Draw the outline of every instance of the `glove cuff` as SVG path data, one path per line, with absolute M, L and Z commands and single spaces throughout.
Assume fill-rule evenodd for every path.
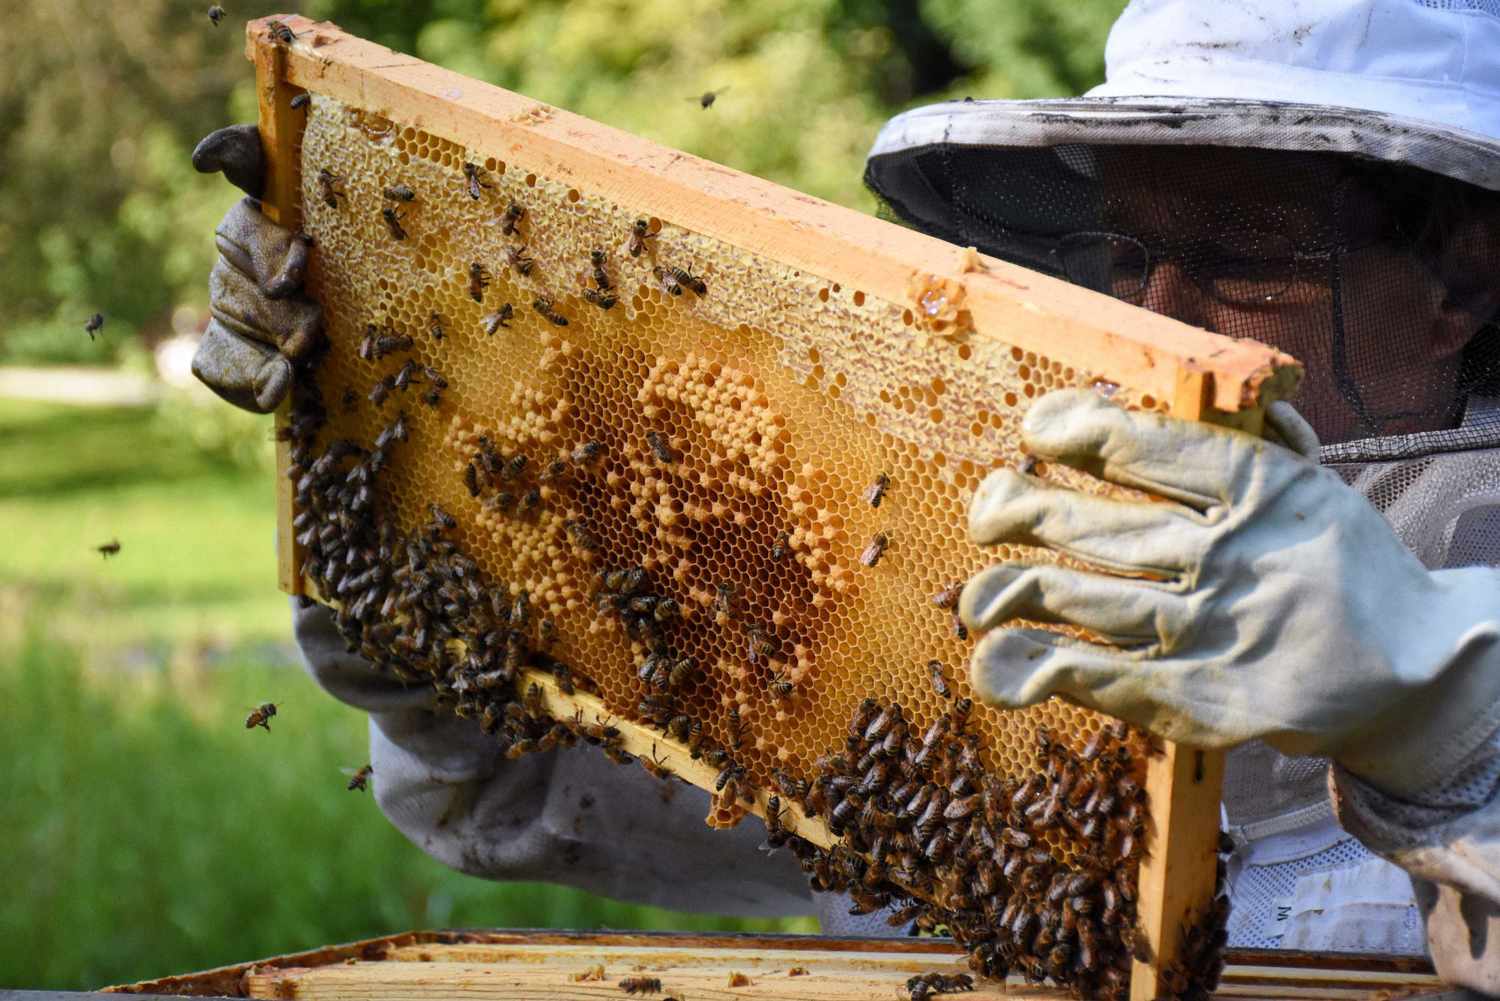
M 1438 598 L 1448 622 L 1466 623 L 1437 667 L 1427 675 L 1431 680 L 1415 686 L 1368 727 L 1362 736 L 1336 751 L 1333 757 L 1344 770 L 1391 796 L 1409 798 L 1448 782 L 1464 761 L 1500 727 L 1500 604 L 1495 600 L 1500 588 L 1494 569 L 1473 568 L 1434 573 L 1444 585 Z M 1423 623 L 1411 627 L 1424 630 L 1430 640 L 1441 636 L 1441 626 Z

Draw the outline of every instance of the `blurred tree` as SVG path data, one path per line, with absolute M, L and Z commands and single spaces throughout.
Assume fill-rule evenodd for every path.
M 384 44 L 670 145 L 847 205 L 869 209 L 874 202 L 860 185 L 862 159 L 883 120 L 907 106 L 956 96 L 1025 97 L 1077 93 L 1101 79 L 1103 38 L 1124 0 L 791 0 L 310 0 L 303 9 Z M 202 305 L 213 252 L 212 227 L 237 194 L 219 179 L 194 175 L 187 158 L 195 141 L 214 127 L 254 115 L 252 76 L 243 58 L 242 24 L 283 4 L 234 0 L 221 27 L 212 28 L 197 0 L 139 0 L 130 4 L 98 4 L 82 0 L 34 0 L 11 5 L 0 41 L 0 245 L 8 249 L 0 283 L 0 357 L 81 358 L 106 356 L 133 330 L 162 331 L 177 304 Z M 81 324 L 97 308 L 109 317 L 102 339 L 91 346 Z M 725 91 L 711 109 L 701 109 L 694 97 L 709 89 Z

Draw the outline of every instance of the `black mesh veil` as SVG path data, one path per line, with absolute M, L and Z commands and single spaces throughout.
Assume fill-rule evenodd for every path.
M 1500 408 L 1485 401 L 1500 394 L 1500 194 L 1413 168 L 1335 154 L 1207 146 L 1060 145 L 1044 147 L 975 146 L 941 143 L 871 157 L 865 179 L 896 219 L 936 236 L 1100 291 L 1228 336 L 1253 338 L 1292 353 L 1309 373 L 1295 404 L 1327 445 L 1347 447 L 1350 456 L 1398 458 L 1500 444 Z

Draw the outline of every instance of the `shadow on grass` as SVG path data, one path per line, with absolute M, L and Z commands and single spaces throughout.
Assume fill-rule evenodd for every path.
M 488 883 L 450 872 L 421 854 L 382 819 L 371 797 L 345 791 L 341 766 L 358 766 L 366 757 L 366 719 L 317 690 L 304 675 L 247 662 L 232 670 L 215 670 L 194 679 L 191 706 L 176 693 L 118 676 L 82 676 L 72 651 L 44 638 L 34 621 L 20 644 L 0 650 L 0 704 L 7 707 L 0 735 L 0 824 L 7 838 L 0 865 L 0 987 L 87 989 L 414 928 L 473 926 L 810 931 L 812 923 L 703 917 L 628 905 L 553 885 Z M 244 710 L 273 688 L 292 705 L 272 734 L 244 730 Z

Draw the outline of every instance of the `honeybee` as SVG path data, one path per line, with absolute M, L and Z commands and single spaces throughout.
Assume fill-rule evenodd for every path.
M 488 273 L 482 263 L 476 261 L 471 263 L 469 271 L 469 296 L 477 303 L 482 303 L 484 290 L 490 283 Z
M 751 624 L 745 627 L 745 632 L 748 644 L 750 663 L 755 664 L 762 658 L 769 658 L 776 653 L 778 646 L 773 636 L 759 626 Z
M 598 289 L 602 291 L 609 291 L 613 286 L 604 266 L 606 259 L 605 251 L 598 249 L 593 249 L 590 254 L 593 276 Z
M 225 15 L 225 9 L 221 6 L 216 4 L 210 6 L 207 11 L 207 16 L 212 26 L 217 27 Z
M 706 296 L 708 289 L 703 279 L 680 267 L 672 266 L 667 269 L 673 279 L 680 285 L 692 289 L 698 296 Z
M 790 534 L 787 532 L 782 532 L 778 536 L 770 551 L 772 561 L 781 562 L 790 554 Z
M 527 245 L 523 244 L 519 247 L 507 248 L 505 253 L 509 264 L 516 273 L 524 277 L 530 275 L 535 265 L 535 260 L 526 254 Z
M 118 554 L 121 549 L 121 545 L 117 539 L 113 539 L 108 542 L 95 547 L 96 551 L 106 560 Z
M 670 464 L 676 461 L 677 456 L 672 449 L 666 437 L 657 431 L 649 431 L 646 435 L 646 442 L 650 450 L 659 462 L 666 464 Z
M 386 207 L 381 210 L 381 215 L 393 238 L 397 240 L 404 240 L 408 237 L 400 222 L 401 216 L 397 209 L 393 207 Z
M 618 303 L 618 297 L 613 294 L 589 288 L 585 288 L 582 293 L 586 300 L 604 310 L 609 310 Z
M 326 168 L 320 168 L 317 179 L 322 199 L 328 207 L 337 209 L 339 205 L 339 199 L 346 197 L 342 189 L 338 187 L 342 177 Z
M 775 697 L 781 699 L 790 698 L 795 689 L 794 683 L 784 675 L 777 673 L 767 685 L 767 690 Z
M 100 312 L 96 312 L 87 320 L 84 326 L 84 330 L 89 336 L 93 342 L 95 333 L 101 329 L 105 321 L 104 315 Z
M 669 270 L 662 267 L 657 266 L 652 268 L 652 272 L 661 288 L 670 295 L 679 296 L 683 295 L 683 286 Z
M 463 172 L 465 179 L 467 192 L 472 199 L 477 200 L 481 199 L 481 189 L 493 187 L 483 176 L 483 168 L 470 162 L 464 162 L 463 167 Z
M 383 195 L 385 199 L 407 203 L 414 201 L 416 195 L 413 189 L 406 185 L 398 183 L 384 188 Z
M 576 447 L 570 455 L 571 461 L 576 465 L 585 467 L 595 462 L 603 453 L 603 444 L 597 441 L 588 441 Z
M 298 110 L 307 106 L 310 102 L 311 96 L 310 92 L 304 91 L 292 97 L 289 102 L 289 108 L 293 110 Z
M 888 536 L 884 533 L 876 533 L 859 557 L 859 562 L 866 567 L 874 567 L 881 558 L 888 545 Z
M 713 606 L 716 613 L 733 619 L 738 601 L 737 591 L 733 583 L 722 582 L 716 585 Z
M 533 300 L 532 306 L 534 310 L 556 326 L 567 326 L 569 321 L 555 311 L 553 300 L 544 296 Z
M 429 323 L 428 332 L 434 341 L 441 341 L 445 338 L 445 334 L 442 317 L 436 312 L 431 312 L 429 318 Z
M 497 312 L 484 316 L 481 321 L 486 335 L 493 335 L 500 329 L 504 328 L 508 329 L 510 325 L 509 321 L 513 318 L 514 311 L 510 303 L 505 303 Z
M 951 631 L 953 636 L 961 641 L 967 640 L 969 635 L 967 629 L 959 615 L 955 613 L 952 617 L 951 624 Z
M 619 987 L 627 994 L 633 995 L 638 993 L 645 994 L 661 993 L 661 979 L 654 977 L 628 977 L 619 981 Z
M 296 33 L 279 20 L 273 20 L 268 23 L 268 28 L 275 40 L 282 44 L 290 44 L 296 39 Z
M 570 976 L 570 980 L 574 982 L 599 981 L 603 980 L 605 976 L 605 968 L 603 964 L 596 964 L 579 973 L 575 973 Z
M 727 91 L 730 87 L 726 86 L 715 90 L 706 91 L 700 95 L 689 97 L 688 100 L 698 103 L 702 109 L 707 109 L 712 107 L 719 96 Z
M 942 698 L 950 698 L 952 694 L 945 677 L 943 667 L 940 661 L 934 659 L 929 661 L 928 665 L 929 673 L 934 691 Z
M 650 231 L 648 222 L 644 219 L 637 219 L 632 226 L 629 237 L 628 252 L 633 257 L 638 257 L 646 248 L 645 241 L 656 238 L 657 234 Z
M 879 507 L 890 482 L 890 478 L 885 472 L 878 474 L 874 481 L 864 494 L 864 500 L 872 507 Z
M 955 582 L 932 596 L 931 603 L 938 608 L 944 610 L 952 610 L 957 606 L 963 587 L 962 582 Z
M 366 791 L 368 780 L 373 773 L 373 766 L 367 763 L 356 771 L 352 772 L 346 787 L 348 791 Z
M 576 520 L 565 521 L 565 528 L 571 540 L 580 548 L 591 551 L 596 550 L 599 546 L 599 539 L 580 522 Z
M 268 702 L 259 706 L 248 715 L 245 722 L 245 729 L 251 729 L 259 725 L 269 733 L 269 719 L 275 716 L 278 708 L 277 704 Z
M 512 235 L 516 232 L 517 226 L 526 213 L 525 208 L 515 201 L 511 201 L 504 214 L 502 222 L 502 232 L 508 236 Z

